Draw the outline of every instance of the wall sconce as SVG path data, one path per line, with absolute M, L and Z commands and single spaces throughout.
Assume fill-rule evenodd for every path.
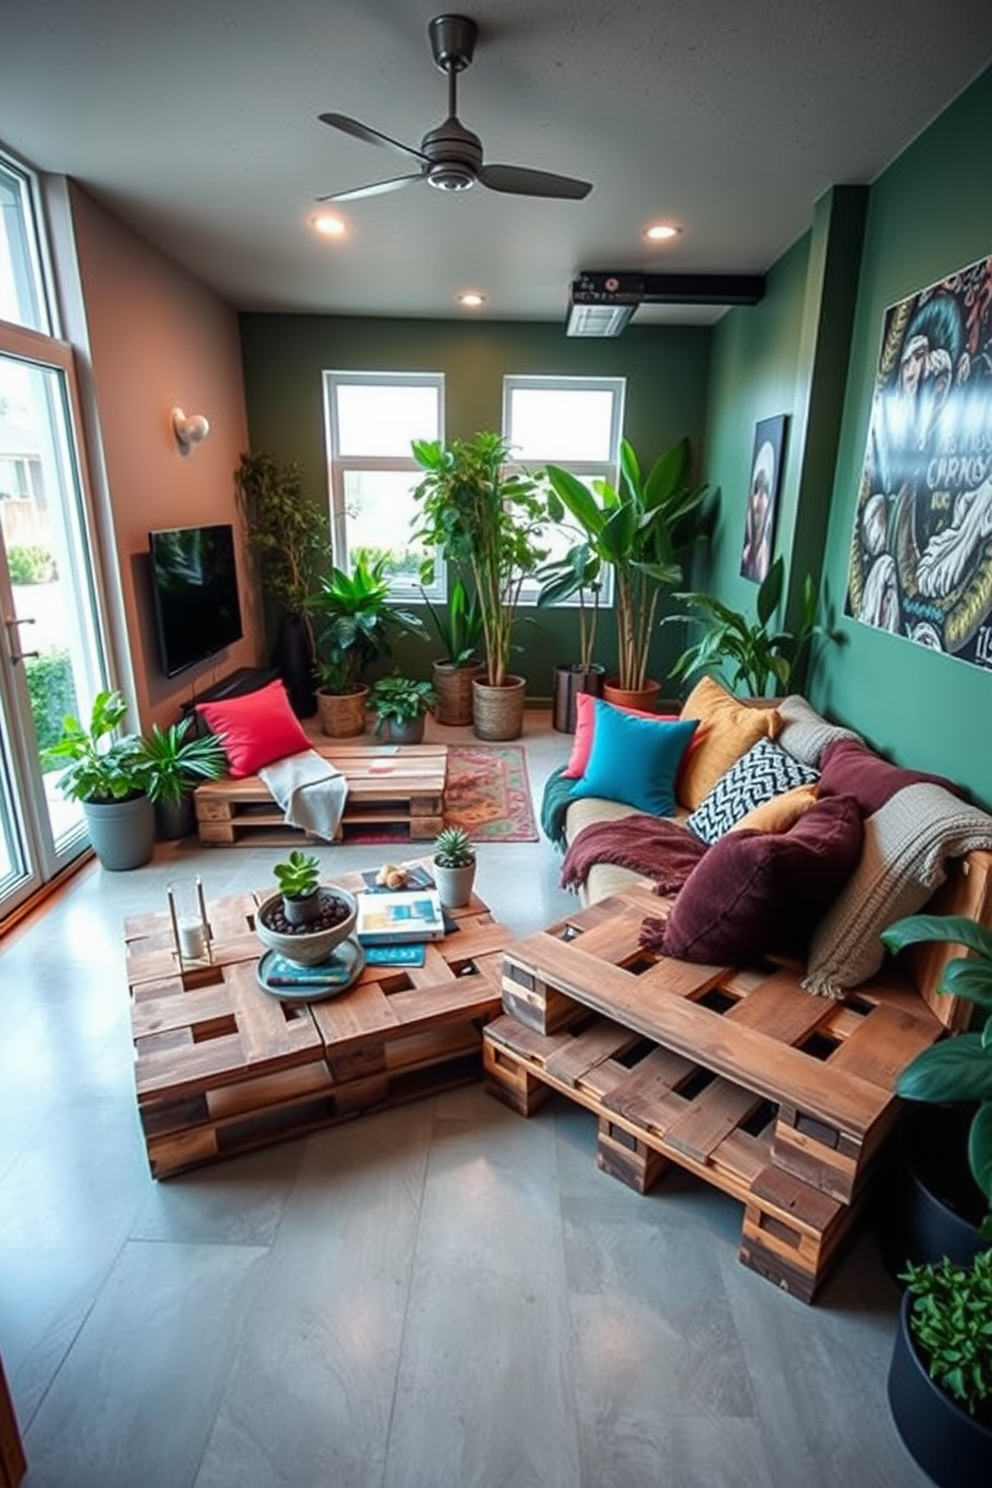
M 201 414 L 192 414 L 187 416 L 181 408 L 175 406 L 171 413 L 171 426 L 181 454 L 186 457 L 191 453 L 192 447 L 206 438 L 209 433 L 210 426 L 206 417 Z

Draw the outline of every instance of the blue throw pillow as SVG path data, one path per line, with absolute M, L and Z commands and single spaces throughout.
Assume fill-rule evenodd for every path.
M 673 816 L 677 808 L 674 787 L 675 777 L 684 754 L 698 725 L 698 719 L 666 722 L 640 718 L 622 712 L 597 699 L 593 745 L 584 775 L 571 787 L 570 798 L 599 797 L 627 804 L 639 811 L 660 816 Z

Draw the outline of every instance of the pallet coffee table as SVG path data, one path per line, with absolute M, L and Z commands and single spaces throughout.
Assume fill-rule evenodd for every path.
M 599 1116 L 597 1161 L 601 1167 L 643 1193 L 672 1161 L 744 1203 L 741 1261 L 809 1302 L 857 1220 L 868 1178 L 898 1111 L 893 1085 L 900 1069 L 944 1030 L 915 988 L 891 975 L 881 976 L 843 1004 L 803 992 L 796 967 L 770 965 L 753 969 L 692 965 L 647 953 L 638 946 L 641 921 L 661 907 L 648 886 L 634 886 L 506 948 L 503 978 L 505 1015 L 486 1026 L 484 1037 L 487 1087 L 522 1115 L 530 1115 L 555 1090 Z
M 179 974 L 166 913 L 134 916 L 124 922 L 137 1099 L 152 1174 L 157 1178 L 480 1078 L 482 1027 L 501 1012 L 500 968 L 508 933 L 475 895 L 467 908 L 452 912 L 458 930 L 427 946 L 422 967 L 367 967 L 349 990 L 320 1002 L 286 1001 L 263 993 L 254 975 L 262 947 L 254 932 L 254 914 L 268 890 L 209 902 L 207 911 L 213 934 L 214 964 Z M 336 881 L 353 892 L 365 885 L 358 873 L 339 875 Z
M 336 741 L 314 745 L 316 752 L 343 773 L 349 790 L 336 840 L 345 840 L 355 832 L 388 831 L 392 834 L 404 833 L 411 841 L 428 841 L 439 833 L 443 825 L 443 803 L 447 765 L 447 744 L 375 746 L 371 744 Z M 212 846 L 272 846 L 318 840 L 286 823 L 281 810 L 257 775 L 237 779 L 225 778 L 200 784 L 193 793 L 200 844 Z

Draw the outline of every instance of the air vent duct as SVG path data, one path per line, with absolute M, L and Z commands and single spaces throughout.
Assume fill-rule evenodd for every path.
M 614 337 L 619 335 L 642 303 L 727 306 L 756 304 L 764 297 L 765 279 L 761 275 L 646 274 L 582 271 L 571 284 L 567 334 L 571 336 Z

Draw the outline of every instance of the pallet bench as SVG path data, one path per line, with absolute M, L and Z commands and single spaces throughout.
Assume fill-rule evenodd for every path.
M 345 993 L 314 1004 L 273 998 L 258 987 L 255 971 L 261 947 L 254 931 L 254 912 L 268 890 L 209 903 L 215 963 L 178 973 L 166 914 L 141 915 L 124 922 L 138 1109 L 152 1175 L 160 1179 L 218 1159 L 481 1078 L 481 1032 L 485 1023 L 500 1013 L 500 963 L 508 934 L 478 898 L 454 914 L 458 931 L 427 947 L 422 967 L 366 967 L 356 984 Z M 362 886 L 360 874 L 347 874 L 337 880 L 352 891 Z
M 602 1168 L 643 1193 L 672 1161 L 744 1203 L 740 1260 L 805 1301 L 811 1300 L 858 1220 L 879 1153 L 898 1116 L 895 1078 L 908 1061 L 943 1035 L 956 1010 L 931 1006 L 945 948 L 923 947 L 914 983 L 886 971 L 843 1003 L 812 996 L 800 988 L 801 967 L 779 963 L 746 969 L 693 965 L 646 952 L 638 946 L 641 921 L 664 905 L 645 883 L 631 887 L 508 947 L 503 964 L 503 1016 L 484 1030 L 485 1079 L 490 1092 L 527 1117 L 555 1091 L 597 1114 L 597 1161 Z M 972 853 L 931 908 L 988 919 L 991 857 Z
M 336 841 L 344 841 L 356 833 L 381 833 L 413 841 L 431 841 L 443 827 L 443 804 L 447 763 L 447 745 L 378 746 L 335 742 L 331 744 L 315 744 L 315 751 L 344 774 L 349 790 Z M 257 775 L 238 779 L 224 778 L 199 785 L 194 794 L 199 841 L 206 846 L 277 846 L 322 840 L 286 823 L 281 810 Z

